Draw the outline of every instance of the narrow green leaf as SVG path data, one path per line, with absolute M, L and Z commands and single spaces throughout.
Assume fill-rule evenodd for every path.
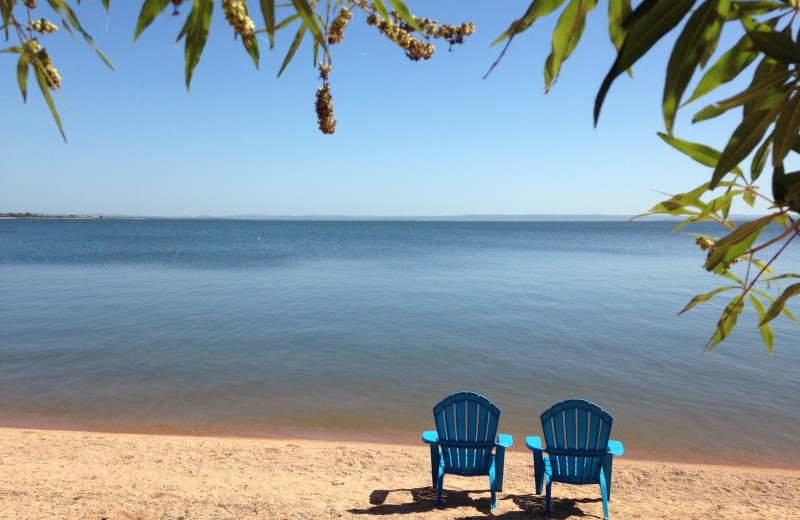
M 779 115 L 776 124 L 774 132 L 774 145 L 772 151 L 772 160 L 773 166 L 781 164 L 791 148 L 800 130 L 800 97 L 795 93 L 786 103 L 784 108 Z
M 256 36 L 250 36 L 248 37 L 243 37 L 242 39 L 245 50 L 251 58 L 257 70 L 259 67 L 259 59 L 260 61 L 259 49 Z
M 771 357 L 773 351 L 774 339 L 774 333 L 769 325 L 766 324 L 759 326 L 763 341 L 767 347 L 768 353 Z M 764 308 L 760 301 L 752 294 L 750 294 L 750 299 L 753 306 L 759 314 L 762 320 L 764 318 L 765 312 Z
M 274 48 L 276 27 L 275 6 L 274 0 L 260 0 L 260 5 L 270 43 L 270 49 Z
M 687 141 L 671 136 L 662 132 L 658 132 L 659 137 L 675 148 L 701 164 L 708 167 L 715 168 L 717 165 L 722 153 L 706 145 Z M 737 167 L 732 170 L 736 175 L 742 175 L 741 170 Z
M 733 108 L 748 104 L 752 107 L 758 106 L 765 107 L 769 107 L 774 100 L 774 95 L 782 93 L 784 90 L 778 90 L 792 74 L 788 71 L 784 70 L 763 78 L 758 81 L 753 83 L 745 90 L 736 95 L 709 106 L 705 108 L 696 114 L 693 119 L 694 123 L 713 118 L 718 116 Z
M 79 22 L 77 17 L 71 8 L 62 0 L 48 0 L 48 2 L 54 10 L 58 12 L 62 20 L 64 28 L 74 37 L 74 35 L 70 29 L 70 24 L 81 33 L 87 43 L 91 46 L 106 65 L 113 70 L 114 68 L 110 61 L 107 58 L 96 46 L 92 38 L 82 27 Z M 67 20 L 69 20 L 69 24 L 67 24 Z
M 424 36 L 421 29 L 414 18 L 406 5 L 400 0 L 388 0 L 390 4 L 394 9 L 403 21 L 419 33 Z
M 596 98 L 594 113 L 594 121 L 596 126 L 604 99 L 613 81 L 653 47 L 653 45 L 676 26 L 692 8 L 694 0 L 671 0 L 666 2 L 644 2 L 628 17 L 636 20 L 629 28 L 624 41 L 615 61 L 603 82 Z
M 761 141 L 768 127 L 773 123 L 785 104 L 789 91 L 787 90 L 779 101 L 770 109 L 763 109 L 747 115 L 736 129 L 727 144 L 712 175 L 711 184 L 712 189 L 719 183 L 723 176 L 732 170 L 741 161 L 752 152 Z
M 284 28 L 293 22 L 300 19 L 300 15 L 295 13 L 282 21 L 276 26 L 276 30 L 279 30 Z
M 716 331 L 706 348 L 706 352 L 711 352 L 713 348 L 727 337 L 736 325 L 739 316 L 743 310 L 744 302 L 742 295 L 739 295 L 732 300 L 724 310 L 716 327 Z
M 709 256 L 704 266 L 707 270 L 712 271 L 718 266 L 725 268 L 729 264 L 747 252 L 763 230 L 772 220 L 772 216 L 770 215 L 751 221 L 746 222 L 724 237 L 716 241 L 714 250 Z
M 140 35 L 152 22 L 155 18 L 163 12 L 170 3 L 170 0 L 146 0 L 142 6 L 137 22 L 134 37 L 134 43 Z
M 187 90 L 189 90 L 193 72 L 199 62 L 201 56 L 208 37 L 214 3 L 213 0 L 194 0 L 194 5 L 187 21 L 186 27 L 185 54 L 186 68 L 185 73 Z
M 33 68 L 35 77 L 42 93 L 61 134 L 66 143 L 66 136 L 59 116 L 50 94 L 49 88 L 47 84 L 47 81 L 43 67 L 34 64 Z
M 307 27 L 304 22 L 298 30 L 286 56 L 280 69 L 278 75 L 279 78 L 286 67 L 291 61 L 294 55 L 299 47 L 306 32 Z
M 522 17 L 512 22 L 506 31 L 490 45 L 493 46 L 505 40 L 523 32 L 529 28 L 539 18 L 547 15 L 554 11 L 565 1 L 563 0 L 533 0 Z
M 800 47 L 791 37 L 787 32 L 769 31 L 771 32 L 752 32 L 748 33 L 752 40 L 756 48 L 772 59 L 782 62 L 791 64 L 800 62 Z
M 690 17 L 674 46 L 668 63 L 662 104 L 665 124 L 671 136 L 677 107 L 694 73 L 707 53 L 710 46 L 717 41 L 724 20 L 723 9 L 726 13 L 729 6 L 728 0 L 706 0 Z
M 609 9 L 608 13 L 609 19 L 609 34 L 613 44 L 618 51 L 621 47 L 627 32 L 623 27 L 623 22 L 631 13 L 631 0 L 609 0 Z
M 755 153 L 751 165 L 751 182 L 755 182 L 759 178 L 765 167 L 767 162 L 767 158 L 772 148 L 773 141 L 773 137 L 772 135 L 766 139 Z
M 19 87 L 22 94 L 23 100 L 25 103 L 27 100 L 27 81 L 29 69 L 29 62 L 30 60 L 27 54 L 22 53 L 20 57 L 17 64 L 17 75 Z
M 378 12 L 378 13 L 382 18 L 387 20 L 391 20 L 390 14 L 389 14 L 388 10 L 382 0 L 373 0 L 373 4 Z
M 775 102 L 775 95 L 779 94 L 780 88 L 784 82 L 770 86 L 769 82 L 778 78 L 783 74 L 786 78 L 790 78 L 792 73 L 786 63 L 780 62 L 772 59 L 768 57 L 764 57 L 758 65 L 748 90 L 754 88 L 758 85 L 761 90 L 765 84 L 768 88 L 761 93 L 758 97 L 748 100 L 744 105 L 744 117 L 757 110 L 771 107 Z
M 325 36 L 314 15 L 313 9 L 308 0 L 292 0 L 292 3 L 303 20 L 308 29 L 310 30 L 313 36 L 320 44 L 327 54 L 328 50 Z
M 597 0 L 571 0 L 559 18 L 552 35 L 552 50 L 546 61 L 545 70 L 545 90 L 549 91 L 559 74 L 562 63 L 568 58 L 578 43 L 585 26 L 586 14 L 595 8 Z
M 800 283 L 799 283 L 788 286 L 783 292 L 770 306 L 765 315 L 760 321 L 759 326 L 760 326 L 769 322 L 780 314 L 786 303 L 789 299 L 800 294 Z
M 737 77 L 759 54 L 753 50 L 753 44 L 749 37 L 745 34 L 735 46 L 730 49 L 704 74 L 693 93 L 684 105 L 688 104 L 695 100 L 712 91 L 718 87 L 731 81 Z
M 710 300 L 714 296 L 722 292 L 727 291 L 733 289 L 740 289 L 740 287 L 734 286 L 724 286 L 726 287 L 721 287 L 704 294 L 695 296 L 678 314 L 680 315 L 686 312 L 691 309 L 699 303 L 704 303 Z

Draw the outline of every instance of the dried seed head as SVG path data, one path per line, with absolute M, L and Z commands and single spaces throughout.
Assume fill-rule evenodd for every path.
M 38 4 L 37 4 L 36 0 L 25 0 L 24 3 L 24 5 L 30 9 L 32 9 L 36 8 Z
M 331 134 L 335 133 L 336 122 L 333 118 L 333 112 L 332 97 L 330 93 L 330 89 L 328 85 L 325 85 L 317 89 L 316 98 L 316 112 L 318 117 L 319 129 L 325 134 Z

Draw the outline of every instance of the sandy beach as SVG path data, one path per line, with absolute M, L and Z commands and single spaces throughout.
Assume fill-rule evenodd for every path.
M 233 438 L 104 433 L 0 428 L 0 518 L 17 519 L 63 518 L 74 519 L 289 519 L 352 518 L 455 519 L 495 517 L 514 519 L 544 518 L 544 497 L 534 495 L 531 457 L 518 442 L 507 454 L 504 492 L 498 494 L 498 509 L 491 511 L 487 478 L 445 477 L 445 502 L 437 509 L 430 479 L 428 447 L 339 441 Z M 635 460 L 623 456 L 615 461 L 610 512 L 613 519 L 655 518 L 664 519 L 711 518 L 795 519 L 800 515 L 800 470 L 685 464 Z M 602 518 L 602 505 L 598 488 L 554 484 L 553 519 Z

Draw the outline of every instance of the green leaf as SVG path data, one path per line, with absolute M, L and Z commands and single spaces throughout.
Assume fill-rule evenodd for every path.
M 403 21 L 420 34 L 424 36 L 421 29 L 407 7 L 402 1 L 398 0 L 388 0 L 390 4 L 394 9 Z
M 313 36 L 320 44 L 325 51 L 326 55 L 328 52 L 327 43 L 322 30 L 316 20 L 313 9 L 309 2 L 305 0 L 292 0 L 292 3 L 307 27 L 311 32 Z
M 680 315 L 686 312 L 695 306 L 699 303 L 704 303 L 710 300 L 714 296 L 722 292 L 727 291 L 733 289 L 740 289 L 740 287 L 734 286 L 724 286 L 726 287 L 721 287 L 704 294 L 695 296 L 678 314 Z
M 759 326 L 764 343 L 767 347 L 768 353 L 771 357 L 773 351 L 774 339 L 774 333 L 769 325 L 764 324 Z M 764 308 L 760 301 L 752 294 L 750 294 L 750 299 L 753 306 L 759 314 L 762 320 L 764 318 L 765 312 Z
M 791 75 L 789 71 L 783 70 L 762 78 L 758 81 L 753 83 L 745 90 L 736 95 L 709 106 L 697 113 L 693 119 L 693 123 L 695 123 L 718 116 L 733 108 L 750 103 L 752 107 L 757 106 L 766 107 L 770 107 L 770 101 L 774 99 L 774 94 L 782 92 L 776 89 L 782 86 Z
M 513 22 L 506 31 L 491 44 L 491 47 L 505 40 L 523 32 L 529 28 L 539 18 L 548 15 L 559 7 L 565 0 L 532 0 L 524 15 Z
M 186 68 L 185 73 L 187 90 L 189 90 L 193 72 L 199 62 L 201 56 L 208 37 L 214 3 L 213 0 L 194 0 L 194 4 L 185 26 L 186 31 L 185 50 L 185 54 Z
M 772 148 L 773 141 L 773 137 L 769 136 L 762 144 L 754 155 L 751 165 L 751 181 L 754 182 L 759 178 L 765 167 L 767 162 L 767 158 Z
M 265 22 L 266 28 L 270 43 L 270 49 L 274 48 L 276 27 L 275 6 L 274 0 L 260 0 L 261 11 Z
M 373 4 L 381 17 L 386 20 L 391 20 L 390 14 L 389 14 L 388 10 L 382 0 L 373 0 Z
M 161 14 L 166 8 L 170 4 L 170 0 L 146 0 L 143 5 L 138 18 L 134 36 L 134 43 L 143 31 L 151 24 L 155 17 Z
M 651 2 L 646 0 L 628 17 L 634 20 L 630 26 L 616 59 L 600 88 L 595 101 L 594 120 L 596 126 L 604 99 L 613 81 L 653 47 L 653 45 L 676 26 L 692 8 L 695 0 L 675 0 Z
M 23 100 L 25 103 L 27 100 L 27 81 L 29 70 L 29 65 L 30 59 L 28 55 L 24 53 L 22 53 L 18 61 L 17 66 L 17 75 L 19 87 L 22 94 Z
M 746 34 L 730 49 L 704 74 L 690 98 L 683 104 L 686 105 L 712 91 L 718 87 L 731 81 L 737 77 L 750 63 L 756 59 L 758 53 L 754 51 L 752 41 Z
M 559 74 L 562 62 L 568 58 L 578 43 L 585 26 L 586 14 L 595 8 L 597 0 L 572 0 L 560 16 L 552 36 L 552 50 L 546 61 L 545 70 L 545 92 L 549 91 Z
M 623 27 L 623 22 L 631 13 L 631 0 L 609 0 L 609 9 L 608 13 L 609 19 L 609 34 L 613 44 L 618 51 L 621 47 L 627 32 Z
M 736 325 L 739 316 L 743 310 L 744 304 L 743 295 L 738 295 L 728 304 L 720 318 L 716 327 L 716 331 L 706 348 L 707 353 L 712 351 L 714 347 L 726 338 Z
M 61 17 L 64 27 L 71 35 L 73 34 L 67 22 L 68 19 L 70 23 L 75 29 L 79 31 L 86 41 L 95 51 L 106 65 L 113 70 L 114 68 L 110 61 L 106 57 L 96 46 L 92 38 L 81 26 L 75 14 L 69 6 L 62 0 L 48 0 L 48 2 L 52 8 L 58 12 Z
M 706 145 L 687 141 L 668 135 L 662 132 L 658 132 L 659 137 L 672 146 L 701 164 L 708 167 L 715 168 L 717 165 L 722 153 Z M 741 170 L 737 167 L 732 170 L 736 175 L 742 175 Z
M 770 109 L 764 109 L 753 112 L 746 116 L 734 132 L 724 150 L 712 175 L 711 184 L 712 190 L 725 175 L 738 165 L 761 141 L 768 127 L 773 123 L 785 104 L 785 100 L 789 93 L 788 89 L 779 101 Z
M 774 133 L 774 145 L 772 151 L 772 160 L 773 166 L 781 164 L 791 148 L 800 130 L 800 97 L 796 93 L 787 101 L 776 122 Z
M 753 207 L 755 203 L 756 197 L 755 192 L 751 190 L 746 190 L 743 195 L 743 199 L 749 206 Z
M 34 75 L 41 91 L 50 110 L 54 120 L 55 121 L 64 140 L 66 143 L 66 138 L 61 121 L 52 99 L 47 82 L 47 81 L 43 67 L 33 64 Z
M 296 20 L 299 20 L 300 18 L 299 14 L 294 13 L 296 14 L 291 15 L 282 21 L 276 26 L 276 30 L 278 30 L 282 29 L 290 24 Z
M 716 45 L 726 13 L 729 8 L 729 0 L 706 0 L 690 17 L 674 46 L 668 64 L 662 104 L 665 123 L 668 131 L 671 136 L 677 107 L 695 71 Z
M 307 27 L 304 22 L 298 30 L 286 56 L 280 69 L 278 75 L 279 78 L 286 67 L 291 61 L 294 55 L 299 47 L 306 32 Z
M 707 270 L 712 271 L 719 266 L 724 267 L 731 263 L 747 252 L 763 230 L 772 220 L 772 216 L 769 215 L 752 221 L 746 222 L 729 234 L 721 239 L 716 241 L 714 250 L 709 256 L 704 266 Z
M 800 47 L 791 37 L 787 32 L 781 32 L 771 31 L 769 32 L 750 32 L 748 33 L 757 49 L 762 52 L 767 56 L 778 61 L 790 64 L 800 62 Z
M 799 283 L 788 286 L 783 292 L 770 306 L 766 313 L 762 318 L 759 324 L 759 326 L 763 325 L 769 322 L 780 314 L 788 300 L 796 295 L 800 294 L 800 283 Z

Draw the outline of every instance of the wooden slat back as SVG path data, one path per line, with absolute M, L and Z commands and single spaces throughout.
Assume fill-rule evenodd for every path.
M 577 399 L 571 399 L 554 405 L 541 415 L 541 419 L 547 452 L 549 456 L 554 481 L 579 484 L 596 482 L 606 452 L 613 420 L 610 415 L 597 405 L 588 401 Z
M 500 412 L 499 408 L 486 398 L 473 392 L 461 392 L 450 396 L 435 406 L 433 411 L 446 472 L 464 475 L 477 475 L 488 474 L 492 451 L 495 443 Z

